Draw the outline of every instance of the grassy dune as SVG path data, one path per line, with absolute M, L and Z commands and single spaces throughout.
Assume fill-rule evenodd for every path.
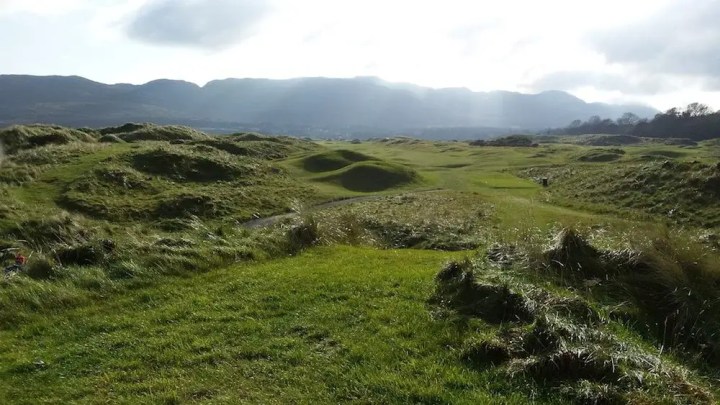
M 718 203 L 720 150 L 714 141 L 695 145 L 665 145 L 597 136 L 561 139 L 535 147 L 498 147 L 397 138 L 362 142 L 312 142 L 249 133 L 214 137 L 188 128 L 131 124 L 98 130 L 32 126 L 0 130 L 6 155 L 0 163 L 0 257 L 8 262 L 16 248 L 31 256 L 24 272 L 0 280 L 0 398 L 2 403 L 74 402 L 219 403 L 249 402 L 526 403 L 716 403 L 720 358 Z M 286 213 L 262 228 L 245 228 L 245 220 Z M 541 177 L 551 180 L 548 188 L 539 185 Z

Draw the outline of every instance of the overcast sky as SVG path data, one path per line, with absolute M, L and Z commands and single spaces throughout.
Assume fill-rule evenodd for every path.
M 0 0 L 0 74 L 78 75 L 106 83 L 142 83 L 159 78 L 183 79 L 203 85 L 210 80 L 231 77 L 287 78 L 309 76 L 347 77 L 377 76 L 389 81 L 409 82 L 432 87 L 466 87 L 476 91 L 503 90 L 534 92 L 562 89 L 589 101 L 646 103 L 662 110 L 699 100 L 720 110 L 720 0 L 493 0 L 301 0 Z

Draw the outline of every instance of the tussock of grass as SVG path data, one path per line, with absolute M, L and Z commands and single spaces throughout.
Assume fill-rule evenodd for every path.
M 94 240 L 79 244 L 62 246 L 55 248 L 53 255 L 62 266 L 79 265 L 77 266 L 98 265 L 105 264 L 108 259 L 108 255 L 112 254 L 115 248 L 115 242 L 109 239 L 101 240 Z
M 558 234 L 553 247 L 545 253 L 543 265 L 557 273 L 561 282 L 581 284 L 589 280 L 595 280 L 606 285 L 607 293 L 619 301 L 629 301 L 634 303 L 640 311 L 639 317 L 636 321 L 647 326 L 662 345 L 700 351 L 708 361 L 717 363 L 720 359 L 720 319 L 717 315 L 720 308 L 720 293 L 715 286 L 720 285 L 720 265 L 714 256 L 702 253 L 702 248 L 683 246 L 667 237 L 652 240 L 650 244 L 627 250 L 615 251 L 603 251 L 596 249 L 575 232 L 567 229 Z
M 482 243 L 487 232 L 494 212 L 492 205 L 479 195 L 446 191 L 433 191 L 431 192 L 409 193 L 393 196 L 363 200 L 352 204 L 326 208 L 316 214 L 320 227 L 321 237 L 328 243 L 366 244 L 386 248 L 416 248 L 454 251 L 475 249 Z
M 127 142 L 152 141 L 187 141 L 208 138 L 206 134 L 184 126 L 162 126 L 151 124 L 139 124 L 130 123 L 117 127 L 112 127 L 99 130 L 99 133 L 103 135 L 115 135 L 123 141 Z
M 432 305 L 451 310 L 463 315 L 480 317 L 488 322 L 497 323 L 522 321 L 526 322 L 532 319 L 532 314 L 528 307 L 527 303 L 522 296 L 510 290 L 508 286 L 502 285 L 481 284 L 477 282 L 470 262 L 450 262 L 439 272 L 436 278 L 437 284 L 435 292 L 428 302 Z
M 498 318 L 486 318 L 487 313 L 506 313 L 509 307 L 523 310 L 530 325 L 513 322 L 518 319 L 505 319 L 495 334 L 469 334 L 459 351 L 459 359 L 473 369 L 480 371 L 492 368 L 503 368 L 513 378 L 529 377 L 551 392 L 559 392 L 567 399 L 580 403 L 623 403 L 645 397 L 645 392 L 652 392 L 654 401 L 671 401 L 682 396 L 684 402 L 709 404 L 714 402 L 714 397 L 707 389 L 697 385 L 685 369 L 663 361 L 657 353 L 627 341 L 625 337 L 617 334 L 623 328 L 601 314 L 578 295 L 562 295 L 526 282 L 522 273 L 499 272 L 492 261 L 468 261 L 453 262 L 443 267 L 436 277 L 436 289 L 429 301 L 433 313 L 437 315 L 437 306 L 450 310 L 462 319 L 460 325 L 466 325 L 472 317 L 478 317 L 494 325 Z M 565 243 L 561 250 L 572 260 L 581 252 L 595 254 L 599 253 L 573 232 L 565 231 L 554 244 Z M 498 299 L 488 299 L 487 291 L 493 291 Z M 574 271 L 582 273 L 587 270 L 577 266 Z
M 255 174 L 255 165 L 248 161 L 245 165 L 241 165 L 227 157 L 217 154 L 213 155 L 207 154 L 203 155 L 192 153 L 177 147 L 165 147 L 132 154 L 132 164 L 136 169 L 149 174 L 164 176 L 176 181 L 197 181 L 201 182 L 212 181 L 228 181 L 235 180 L 243 176 L 249 176 Z
M 0 234 L 0 236 L 6 239 L 22 241 L 22 243 L 32 248 L 40 250 L 44 248 L 58 244 L 73 244 L 79 242 L 83 242 L 93 237 L 95 233 L 90 226 L 82 222 L 82 219 L 66 214 L 57 216 L 39 219 L 29 219 L 21 222 Z
M 16 153 L 21 150 L 31 149 L 48 145 L 60 145 L 75 142 L 96 142 L 95 138 L 87 133 L 77 130 L 57 126 L 43 125 L 18 125 L 0 130 L 0 145 L 2 145 L 4 152 L 11 155 Z
M 163 200 L 159 203 L 152 216 L 156 218 L 189 218 L 193 217 L 206 218 L 213 218 L 221 216 L 228 213 L 231 208 L 219 200 L 207 195 L 197 194 L 181 194 L 170 199 Z

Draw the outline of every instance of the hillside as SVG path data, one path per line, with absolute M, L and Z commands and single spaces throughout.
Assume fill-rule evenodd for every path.
M 524 94 L 500 91 L 483 93 L 462 89 L 433 89 L 407 85 L 402 86 L 371 78 L 344 79 L 308 78 L 285 80 L 251 79 L 231 79 L 212 81 L 201 87 L 184 81 L 158 80 L 141 85 L 118 84 L 108 85 L 77 77 L 48 77 L 0 75 L 0 126 L 22 123 L 44 123 L 83 127 L 100 127 L 130 122 L 182 123 L 198 128 L 261 130 L 299 135 L 338 135 L 367 137 L 407 132 L 432 138 L 457 137 L 465 139 L 515 129 L 540 129 L 565 125 L 573 120 L 594 115 L 617 117 L 629 111 L 643 117 L 652 116 L 656 111 L 646 107 L 587 103 L 566 93 L 554 91 L 537 94 Z
M 638 137 L 629 145 L 594 146 L 628 140 L 593 136 L 529 146 L 506 146 L 502 143 L 442 142 L 401 137 L 359 142 L 316 142 L 251 133 L 212 135 L 187 127 L 149 124 L 128 124 L 96 129 L 35 125 L 0 129 L 0 257 L 4 268 L 21 252 L 29 259 L 22 269 L 4 274 L 0 283 L 0 403 L 86 402 L 91 403 L 308 403 L 715 404 L 720 396 L 720 261 L 718 191 L 720 144 L 711 140 L 694 145 L 668 145 Z

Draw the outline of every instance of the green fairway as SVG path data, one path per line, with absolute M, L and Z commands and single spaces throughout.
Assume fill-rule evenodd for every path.
M 207 274 L 166 280 L 161 286 L 136 290 L 79 309 L 52 316 L 38 316 L 24 326 L 0 332 L 1 402 L 28 403 L 83 401 L 163 403 L 208 400 L 219 403 L 269 403 L 406 402 L 529 403 L 529 399 L 498 373 L 491 370 L 478 373 L 455 362 L 455 349 L 467 333 L 449 324 L 431 320 L 425 302 L 432 289 L 432 277 L 446 260 L 463 255 L 411 250 L 378 251 L 365 248 L 334 247 L 315 249 L 296 258 L 219 269 Z

